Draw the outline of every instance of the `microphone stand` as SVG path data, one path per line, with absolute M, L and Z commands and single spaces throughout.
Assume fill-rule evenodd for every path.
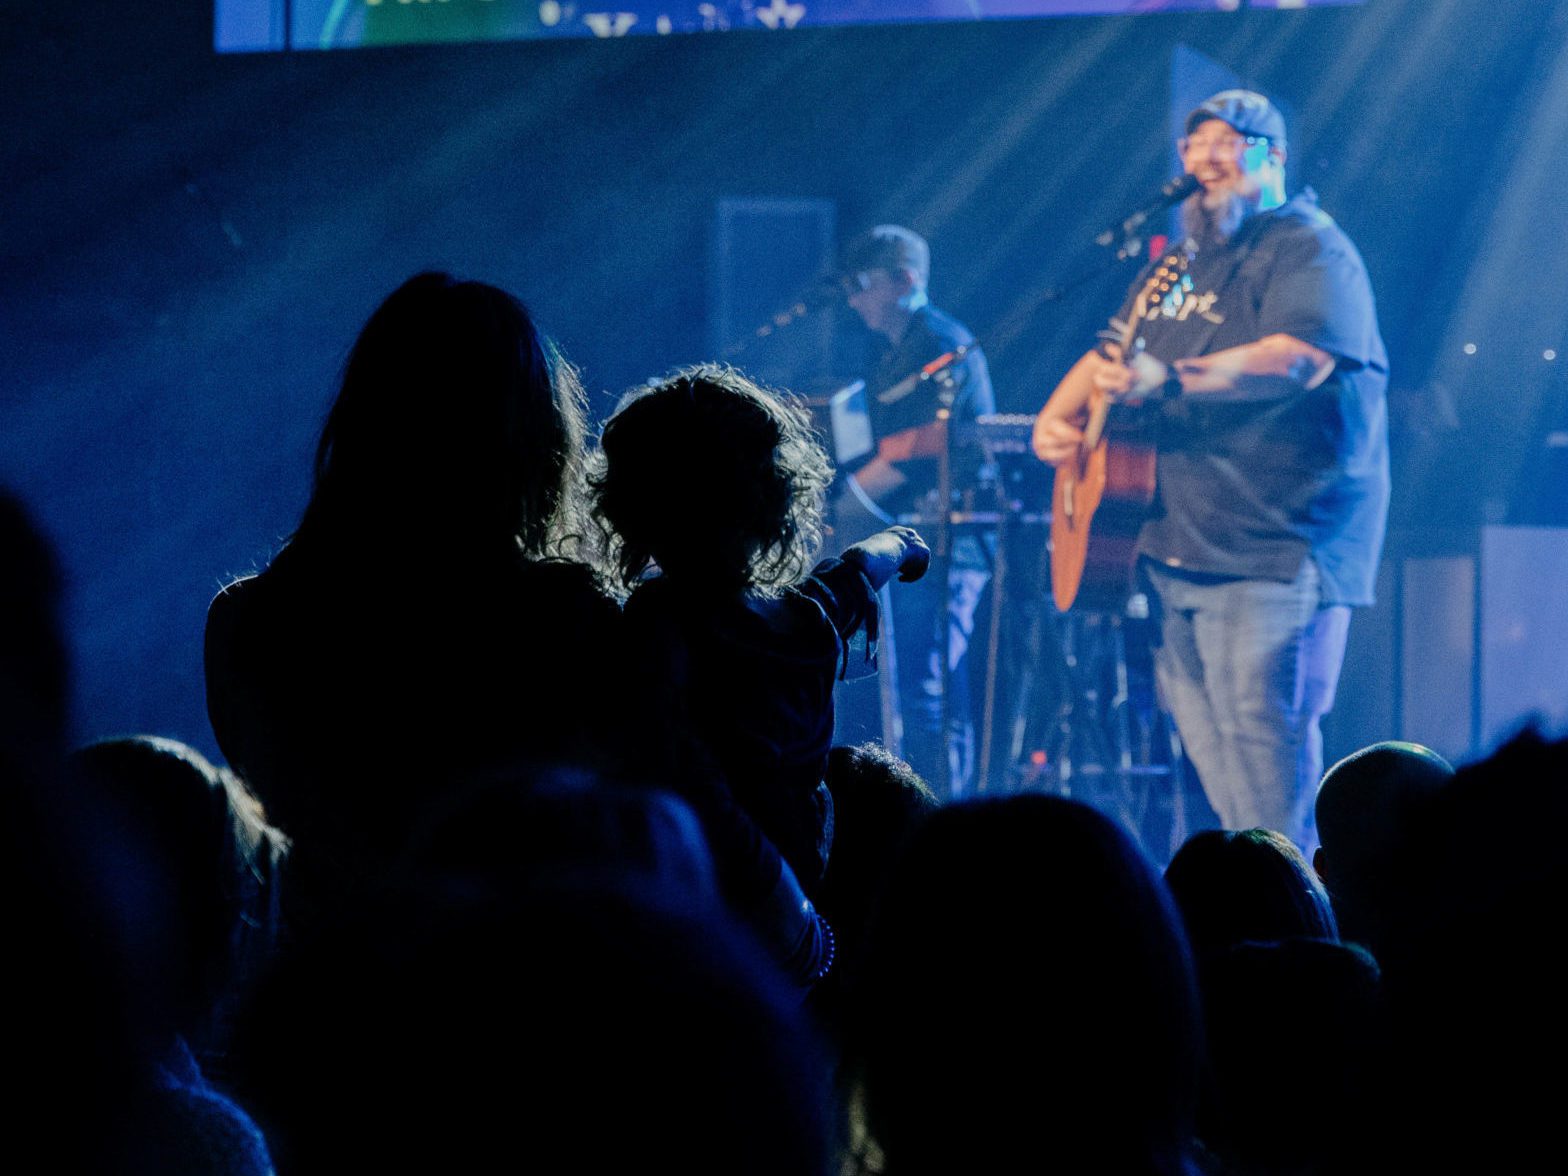
M 1114 250 L 1095 264 L 1080 271 L 1056 287 L 1048 288 L 1040 295 L 1038 302 L 1043 304 L 1062 300 L 1065 296 L 1088 282 L 1109 272 L 1125 262 L 1141 255 L 1144 245 L 1144 239 L 1139 231 L 1135 230 L 1123 238 Z
M 934 540 L 932 565 L 927 574 L 936 576 L 935 591 L 939 594 L 938 653 L 940 696 L 937 777 L 938 795 L 946 799 L 951 798 L 952 774 L 950 743 L 952 737 L 951 676 L 950 654 L 952 645 L 950 628 L 951 590 L 949 573 L 951 565 L 953 504 L 952 484 L 951 417 L 957 391 L 950 364 L 943 367 L 937 377 L 940 382 L 939 406 L 935 420 L 940 430 L 937 489 L 939 513 Z
M 1167 182 L 1156 199 L 1128 216 L 1118 224 L 1104 230 L 1092 238 L 1095 246 L 1109 249 L 1116 246 L 1108 260 L 1078 274 L 1059 287 L 1045 291 L 1040 299 L 1041 303 L 1059 301 L 1068 293 L 1091 279 L 1140 254 L 1144 243 L 1143 229 L 1152 218 L 1175 206 L 1200 189 L 1200 182 L 1192 174 L 1182 174 Z
M 738 359 L 760 342 L 814 314 L 833 305 L 835 297 L 826 293 L 825 288 L 820 283 L 811 287 L 787 307 L 777 312 L 753 330 L 723 349 L 720 357 L 728 362 Z
M 1111 272 L 1128 261 L 1140 259 L 1146 239 L 1136 230 L 1123 238 L 1117 246 L 1094 263 L 1073 274 L 1056 286 L 1046 288 L 1028 305 L 1016 310 L 994 325 L 987 333 L 988 338 L 1010 339 L 1023 332 L 1046 306 L 1061 302 L 1070 294 L 1094 280 Z M 980 346 L 978 338 L 973 346 Z

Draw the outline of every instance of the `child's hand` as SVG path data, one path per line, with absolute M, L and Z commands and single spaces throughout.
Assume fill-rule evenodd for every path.
M 905 546 L 903 556 L 898 565 L 898 577 L 901 582 L 912 582 L 921 579 L 929 568 L 932 556 L 929 547 L 921 536 L 912 527 L 896 526 L 889 530 L 896 533 L 904 540 Z
M 878 590 L 896 574 L 901 581 L 910 582 L 921 578 L 929 566 L 931 555 L 929 548 L 919 534 L 910 527 L 893 526 L 851 547 L 845 552 L 844 559 L 859 566 L 874 589 Z

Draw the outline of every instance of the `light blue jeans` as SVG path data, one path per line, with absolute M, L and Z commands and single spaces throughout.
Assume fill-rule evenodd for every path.
M 1323 766 L 1320 721 L 1332 705 L 1347 640 L 1349 607 L 1321 605 L 1319 570 L 1309 558 L 1293 582 L 1229 578 L 1182 571 L 1145 558 L 1140 564 L 1159 623 L 1160 643 L 1154 656 L 1161 701 L 1174 720 L 1185 752 L 1225 830 L 1265 827 L 1285 834 L 1308 853 L 1316 842 L 1312 809 Z

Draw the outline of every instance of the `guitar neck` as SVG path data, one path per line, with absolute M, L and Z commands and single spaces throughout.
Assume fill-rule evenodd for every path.
M 1082 447 L 1085 453 L 1091 451 L 1100 444 L 1104 434 L 1112 403 L 1111 396 L 1097 390 L 1091 397 L 1088 419 L 1084 427 Z

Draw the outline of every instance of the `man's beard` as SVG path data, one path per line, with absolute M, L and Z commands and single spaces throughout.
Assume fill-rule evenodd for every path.
M 1213 194 L 1200 189 L 1183 202 L 1180 213 L 1184 233 L 1200 245 L 1223 245 L 1229 242 L 1249 216 L 1256 211 L 1256 201 L 1234 191 Z

